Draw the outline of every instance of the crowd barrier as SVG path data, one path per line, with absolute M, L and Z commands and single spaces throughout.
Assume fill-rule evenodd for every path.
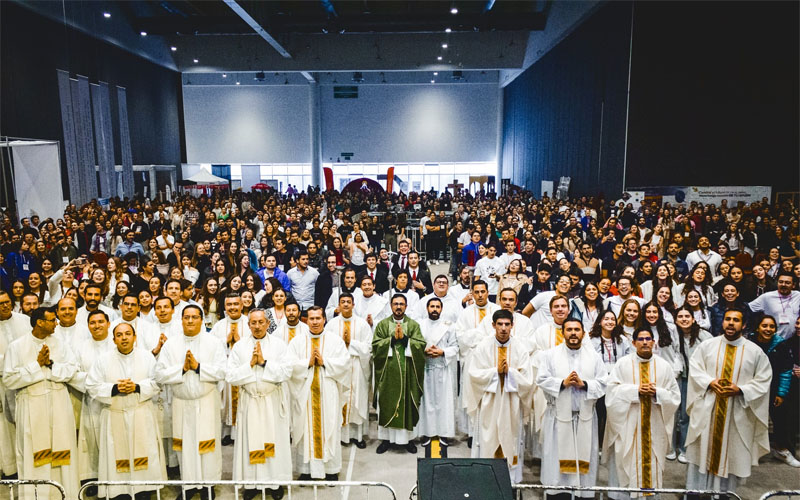
M 563 486 L 550 486 L 535 484 L 517 484 L 512 486 L 514 493 L 514 500 L 523 500 L 530 497 L 525 497 L 525 492 L 530 491 L 538 491 L 543 493 L 537 498 L 544 498 L 544 492 L 559 492 L 570 493 L 570 499 L 574 500 L 576 492 L 596 493 L 600 493 L 600 499 L 606 498 L 606 493 L 639 493 L 645 495 L 652 495 L 656 494 L 663 495 L 677 495 L 681 498 L 685 498 L 685 495 L 693 495 L 714 498 L 714 495 L 725 495 L 730 499 L 743 500 L 740 496 L 732 492 L 726 492 L 706 490 L 670 489 L 669 488 L 645 489 L 614 487 L 585 487 Z M 416 485 L 412 490 L 409 496 L 409 500 L 414 500 L 418 494 Z M 767 494 L 775 493 L 779 495 L 787 492 L 772 492 Z
M 95 481 L 84 483 L 79 492 L 78 500 L 85 500 L 89 498 L 86 494 L 87 488 L 98 487 L 97 497 L 109 499 L 107 486 L 126 486 L 131 488 L 129 492 L 133 498 L 134 488 L 138 486 L 153 487 L 159 487 L 154 491 L 156 500 L 162 500 L 162 487 L 175 488 L 175 491 L 163 492 L 169 500 L 173 499 L 179 488 L 182 500 L 187 500 L 187 490 L 198 489 L 206 489 L 208 493 L 207 499 L 213 498 L 211 492 L 215 486 L 232 488 L 235 500 L 239 498 L 240 490 L 249 489 L 261 489 L 260 495 L 256 495 L 256 500 L 271 500 L 271 494 L 263 488 L 274 489 L 278 487 L 286 487 L 285 498 L 311 499 L 358 498 L 371 499 L 370 490 L 379 490 L 379 494 L 375 495 L 375 500 L 398 499 L 394 490 L 388 483 L 378 482 L 356 481 L 233 481 L 229 480 L 211 481 L 185 481 L 171 480 L 167 481 Z M 350 488 L 364 489 L 365 496 L 350 496 Z
M 765 500 L 769 498 L 774 498 L 778 497 L 791 499 L 793 497 L 800 497 L 800 490 L 777 490 L 768 492 L 761 496 L 759 500 Z
M 59 494 L 62 500 L 66 500 L 66 493 L 62 485 L 56 482 L 48 480 L 0 480 L 0 490 L 8 489 L 9 494 L 8 498 L 12 500 L 23 497 L 19 492 L 19 487 L 28 488 L 33 488 L 33 495 L 27 493 L 23 496 L 28 499 L 39 500 L 39 487 L 55 489 Z M 43 497 L 52 500 L 51 492 L 48 491 L 48 494 Z M 15 495 L 15 487 L 17 491 Z

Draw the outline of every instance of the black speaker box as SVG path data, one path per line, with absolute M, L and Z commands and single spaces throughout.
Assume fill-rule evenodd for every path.
M 418 500 L 513 500 L 513 494 L 507 462 L 505 459 L 450 458 L 444 459 L 419 459 L 418 460 Z

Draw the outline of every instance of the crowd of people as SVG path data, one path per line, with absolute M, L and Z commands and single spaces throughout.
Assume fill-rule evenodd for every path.
M 606 203 L 602 198 L 536 199 L 522 190 L 499 196 L 461 192 L 394 194 L 367 192 L 343 195 L 311 188 L 304 192 L 180 197 L 171 202 L 114 200 L 106 211 L 95 202 L 79 207 L 70 204 L 60 218 L 4 216 L 0 238 L 0 469 L 4 478 L 57 480 L 74 500 L 83 481 L 156 480 L 214 481 L 222 478 L 221 446 L 233 446 L 232 478 L 245 481 L 338 480 L 344 445 L 363 449 L 374 439 L 378 455 L 395 448 L 416 455 L 418 445 L 443 451 L 465 437 L 474 457 L 506 459 L 512 481 L 520 483 L 527 460 L 540 460 L 542 485 L 595 486 L 601 461 L 609 469 L 609 485 L 643 489 L 663 486 L 665 460 L 688 464 L 686 488 L 734 492 L 766 453 L 794 468 L 800 465 L 794 454 L 800 419 L 800 232 L 796 207 L 759 202 L 734 206 Z M 158 486 L 102 486 L 97 495 L 146 497 Z M 266 492 L 280 499 L 285 490 L 273 487 Z M 370 431 L 370 414 L 377 416 L 377 433 Z M 245 489 L 246 500 L 263 492 Z

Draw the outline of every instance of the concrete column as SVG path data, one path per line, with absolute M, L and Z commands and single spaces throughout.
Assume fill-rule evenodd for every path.
M 150 181 L 149 196 L 150 199 L 155 199 L 157 191 L 156 169 L 153 167 L 149 167 L 149 177 Z
M 320 88 L 318 82 L 309 82 L 309 112 L 311 167 L 311 185 L 316 187 L 321 186 L 322 173 L 321 158 L 321 122 L 320 99 Z
M 503 166 L 503 132 L 504 110 L 504 87 L 498 84 L 497 109 L 497 132 L 496 155 L 496 176 L 495 189 L 499 196 L 501 192 L 501 179 L 502 181 L 504 171 Z

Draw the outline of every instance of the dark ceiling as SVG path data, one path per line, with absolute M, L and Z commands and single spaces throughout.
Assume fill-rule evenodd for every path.
M 548 3 L 531 1 L 464 1 L 458 2 L 436 1 L 336 1 L 332 0 L 276 1 L 241 0 L 237 2 L 253 19 L 274 36 L 283 34 L 406 33 L 442 32 L 446 27 L 455 32 L 466 31 L 531 31 L 544 29 Z M 222 0 L 163 0 L 165 1 L 125 2 L 132 17 L 135 28 L 153 34 L 161 35 L 182 34 L 242 34 L 251 32 L 251 28 Z M 147 4 L 147 8 L 140 8 L 139 3 Z M 457 8 L 457 14 L 450 13 L 452 8 Z

